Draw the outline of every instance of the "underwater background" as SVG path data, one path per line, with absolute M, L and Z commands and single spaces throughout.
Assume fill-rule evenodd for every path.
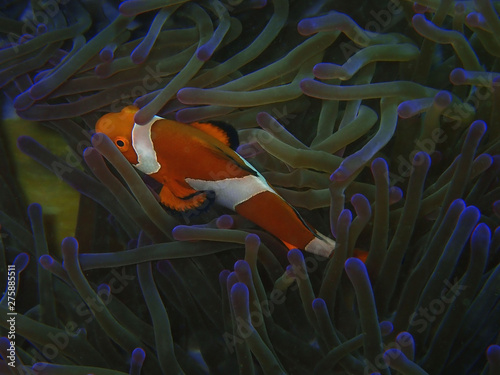
M 404 374 L 500 374 L 500 1 L 433 0 L 325 1 L 273 0 L 37 0 L 27 1 L 0 0 L 0 78 L 2 109 L 0 133 L 0 286 L 5 292 L 0 303 L 0 374 L 245 374 Z M 317 230 L 334 238 L 338 244 L 331 259 L 287 248 L 275 237 L 229 210 L 214 206 L 205 211 L 180 214 L 168 211 L 158 202 L 158 184 L 135 170 L 107 137 L 93 132 L 97 118 L 132 104 L 141 108 L 134 119 L 142 125 L 156 115 L 182 122 L 221 120 L 238 129 L 241 153 Z

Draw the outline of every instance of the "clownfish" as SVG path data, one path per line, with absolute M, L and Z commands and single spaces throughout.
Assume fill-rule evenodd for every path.
M 290 249 L 297 248 L 326 257 L 331 256 L 336 242 L 318 232 L 302 219 L 298 212 L 279 195 L 256 169 L 235 151 L 239 143 L 237 131 L 229 125 L 221 122 L 185 124 L 156 116 L 145 125 L 135 124 L 134 117 L 139 108 L 127 105 L 121 112 L 104 114 L 97 122 L 95 130 L 108 136 L 130 163 L 139 170 L 158 181 L 162 186 L 159 196 L 162 204 L 168 208 L 182 212 L 207 206 L 214 195 L 215 203 L 230 209 L 251 221 L 278 238 Z

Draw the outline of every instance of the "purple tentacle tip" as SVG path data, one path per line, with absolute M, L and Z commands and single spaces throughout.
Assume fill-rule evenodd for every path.
M 145 360 L 146 355 L 145 351 L 141 348 L 135 348 L 132 353 L 130 366 L 129 375 L 140 375 L 143 364 Z
M 137 7 L 141 3 L 135 0 L 126 0 L 128 1 L 123 1 L 120 5 L 118 9 L 119 11 L 123 16 L 130 17 L 134 16 L 138 14 L 138 10 Z
M 228 291 L 231 291 L 232 286 L 236 284 L 238 282 L 238 278 L 236 273 L 234 272 L 230 272 L 227 277 L 227 281 L 226 279 L 227 284 L 226 284 Z
M 0 351 L 4 351 L 10 347 L 10 340 L 6 337 L 0 337 Z
M 161 260 L 160 262 L 159 260 L 156 266 L 158 271 L 163 274 L 168 274 L 171 270 L 171 265 L 170 261 L 166 260 Z
M 207 43 L 207 44 L 204 45 L 198 48 L 197 52 L 196 50 L 196 55 L 199 60 L 204 62 L 208 61 L 211 57 L 214 51 L 214 49 L 212 45 Z
M 500 370 L 500 346 L 498 345 L 492 345 L 488 347 L 487 352 L 487 357 L 490 367 L 490 374 L 495 374 L 499 372 L 494 372 Z
M 245 245 L 250 248 L 254 249 L 258 249 L 261 243 L 260 238 L 257 234 L 251 233 L 245 237 Z
M 19 253 L 14 260 L 14 264 L 16 267 L 16 271 L 19 272 L 23 271 L 26 267 L 28 265 L 29 259 L 29 255 L 26 253 Z
M 357 214 L 359 217 L 368 218 L 371 216 L 371 208 L 370 203 L 366 197 L 363 194 L 357 193 L 351 197 L 351 202 L 355 209 Z
M 470 127 L 469 134 L 474 137 L 481 138 L 486 131 L 487 127 L 485 121 L 481 120 L 475 120 L 471 125 Z
M 306 36 L 315 33 L 315 31 L 316 23 L 311 19 L 303 19 L 305 20 L 301 20 L 298 24 L 297 27 L 299 34 Z
M 382 336 L 386 336 L 392 332 L 394 327 L 393 326 L 392 322 L 388 321 L 384 321 L 380 322 L 380 328 Z
M 21 136 L 17 138 L 17 147 L 24 153 L 29 153 L 30 148 L 34 145 L 40 145 L 34 139 L 28 136 Z
M 491 237 L 491 232 L 488 226 L 484 223 L 479 223 L 481 224 L 478 224 L 473 233 L 471 237 L 471 246 L 474 248 L 481 248 L 488 247 Z
M 144 362 L 145 358 L 146 355 L 144 350 L 141 348 L 135 348 L 132 354 L 132 361 L 142 364 Z
M 65 237 L 62 242 L 61 247 L 64 253 L 65 252 L 72 253 L 76 254 L 78 250 L 78 241 L 73 237 Z
M 304 258 L 303 254 L 300 250 L 296 249 L 290 249 L 292 250 L 288 251 L 287 256 L 288 259 L 291 264 L 296 266 L 304 263 Z
M 240 282 L 236 282 L 231 288 L 231 295 L 239 298 L 247 298 L 249 293 L 247 286 L 244 283 Z
M 245 319 L 249 314 L 249 292 L 248 288 L 244 283 L 240 282 L 236 282 L 231 288 L 231 302 L 233 306 L 236 316 Z
M 183 241 L 188 239 L 187 238 L 185 235 L 186 227 L 189 231 L 189 227 L 182 225 L 178 225 L 172 229 L 172 234 L 173 238 L 179 241 Z
M 49 255 L 45 255 L 47 254 L 40 256 L 39 261 L 40 265 L 46 269 L 48 270 L 53 264 L 54 263 L 54 259 Z
M 257 122 L 261 127 L 266 124 L 271 120 L 270 118 L 271 116 L 266 112 L 259 112 L 256 116 L 256 120 Z
M 151 113 L 151 111 L 147 106 L 142 108 L 135 114 L 134 119 L 135 123 L 136 123 L 140 125 L 144 125 L 146 124 L 154 117 L 155 113 Z
M 444 108 L 448 107 L 451 103 L 452 99 L 451 93 L 445 90 L 444 90 L 437 93 L 434 98 L 434 103 L 440 108 Z
M 465 84 L 466 78 L 466 72 L 464 69 L 460 68 L 456 68 L 451 71 L 449 76 L 450 82 L 454 84 L 455 85 L 461 85 Z
M 228 215 L 222 215 L 217 219 L 216 224 L 219 229 L 229 229 L 233 227 L 234 223 L 232 216 Z
M 234 265 L 234 269 L 236 273 L 238 276 L 251 275 L 251 270 L 249 264 L 244 260 L 237 260 Z
M 40 204 L 36 203 L 33 203 L 28 206 L 28 213 L 30 217 L 35 218 L 41 218 L 42 212 L 42 208 Z
M 343 166 L 339 166 L 341 167 L 337 168 L 330 177 L 330 180 L 333 181 L 341 182 L 346 180 L 350 175 L 349 171 L 344 167 Z
M 142 45 L 138 45 L 132 52 L 130 56 L 133 63 L 136 64 L 140 64 L 144 62 L 147 58 L 149 53 L 149 49 L 145 48 Z
M 487 24 L 485 19 L 480 13 L 476 12 L 472 12 L 468 14 L 467 15 L 465 20 L 467 25 L 473 27 L 485 27 Z
M 322 310 L 326 310 L 327 309 L 326 302 L 321 298 L 317 298 L 313 300 L 312 304 L 312 308 L 316 311 Z
M 111 295 L 111 288 L 109 284 L 103 283 L 97 287 L 97 291 L 98 295 L 102 298 L 103 296 L 108 297 Z
M 414 340 L 412 335 L 408 332 L 404 331 L 405 332 L 400 332 L 396 338 L 397 343 L 403 347 L 412 346 L 414 345 Z
M 291 265 L 287 265 L 286 270 L 285 268 L 285 272 L 287 276 L 287 277 L 292 278 L 296 278 L 296 275 L 293 270 L 293 266 Z
M 29 91 L 27 91 L 20 94 L 14 99 L 14 104 L 13 102 L 14 108 L 18 111 L 22 111 L 26 110 L 32 106 L 35 102 L 29 95 Z
M 424 15 L 420 14 L 417 14 L 412 17 L 412 23 L 415 28 L 417 28 L 422 27 L 425 23 L 426 25 L 427 21 Z
M 111 68 L 112 66 L 109 61 L 108 62 L 104 62 L 100 64 L 96 65 L 96 66 L 94 69 L 94 71 L 97 76 L 101 78 L 109 78 L 107 77 L 111 76 L 112 72 Z
M 222 270 L 219 274 L 219 283 L 222 285 L 226 285 L 227 281 L 228 278 L 231 272 L 228 270 Z
M 362 272 L 366 273 L 366 269 L 362 261 L 357 258 L 350 258 L 345 261 L 344 267 L 348 275 L 354 274 L 352 273 Z
M 450 211 L 450 209 L 463 211 L 464 210 L 466 206 L 464 200 L 460 199 L 457 199 L 453 201 L 450 206 L 449 209 Z
M 37 34 L 39 35 L 47 32 L 48 30 L 48 28 L 46 24 L 42 23 L 41 23 L 37 25 Z
M 348 209 L 344 209 L 340 214 L 337 221 L 339 226 L 343 226 L 347 227 L 351 223 L 352 219 L 352 212 Z
M 403 195 L 403 191 L 401 188 L 393 186 L 389 190 L 389 204 L 394 204 L 398 202 L 402 199 Z
M 421 151 L 417 153 L 416 153 L 413 159 L 413 165 L 416 166 L 424 165 L 428 168 L 430 165 L 431 159 L 428 153 L 424 152 L 425 151 Z
M 493 212 L 494 212 L 496 216 L 500 217 L 500 200 L 496 200 L 498 201 L 493 202 Z
M 181 103 L 186 104 L 197 104 L 195 98 L 196 92 L 200 89 L 194 88 L 187 87 L 180 89 L 177 93 L 177 98 Z
M 479 220 L 481 214 L 479 210 L 476 207 L 472 206 L 468 206 L 470 207 L 466 207 L 461 216 L 462 219 L 462 216 L 464 220 L 470 220 L 476 222 Z
M 388 170 L 388 166 L 387 161 L 383 158 L 379 158 L 381 157 L 374 159 L 371 165 L 372 172 L 379 171 L 384 171 Z
M 416 111 L 415 106 L 412 101 L 405 101 L 400 104 L 399 105 L 397 109 L 398 113 L 398 116 L 405 119 L 408 118 L 412 117 L 415 113 Z
M 355 193 L 351 198 L 351 203 L 354 205 L 359 205 L 368 202 L 367 198 L 362 194 L 360 193 Z
M 385 362 L 392 367 L 395 365 L 402 364 L 409 362 L 408 358 L 407 358 L 401 350 L 397 349 L 388 349 L 388 350 L 384 352 L 383 357 Z

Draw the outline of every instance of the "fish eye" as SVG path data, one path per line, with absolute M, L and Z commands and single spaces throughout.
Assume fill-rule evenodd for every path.
M 127 139 L 123 137 L 118 137 L 115 139 L 115 143 L 118 148 L 122 151 L 126 151 L 128 148 L 129 143 Z

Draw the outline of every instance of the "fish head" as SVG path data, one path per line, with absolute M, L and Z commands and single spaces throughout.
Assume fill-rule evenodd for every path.
M 127 159 L 130 163 L 137 163 L 137 155 L 132 145 L 132 132 L 135 122 L 134 117 L 139 108 L 132 106 L 127 106 L 117 113 L 110 113 L 106 114 L 99 119 L 96 124 L 95 129 L 96 132 L 106 134 L 120 151 Z

